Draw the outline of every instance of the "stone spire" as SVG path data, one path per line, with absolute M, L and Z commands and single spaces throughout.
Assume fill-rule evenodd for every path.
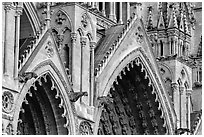
M 177 17 L 176 19 L 175 10 L 175 6 L 173 2 L 172 6 L 169 7 L 172 8 L 172 14 L 171 12 L 169 23 L 168 28 L 178 28 Z
M 162 4 L 160 1 L 159 6 L 159 18 L 157 28 L 160 29 L 165 29 L 165 24 L 162 10 Z
M 184 28 L 184 32 L 188 34 L 190 34 L 189 30 L 188 25 L 186 14 L 186 11 L 183 16 Z
M 146 8 L 148 8 L 148 13 L 147 22 L 147 26 L 146 26 L 148 30 L 154 29 L 153 28 L 153 24 L 152 15 L 152 11 L 153 9 L 151 5 L 150 6 Z
M 180 9 L 180 18 L 179 29 L 183 31 L 184 31 L 184 15 L 183 8 L 184 8 L 182 3 L 181 3 L 180 7 L 179 11 Z

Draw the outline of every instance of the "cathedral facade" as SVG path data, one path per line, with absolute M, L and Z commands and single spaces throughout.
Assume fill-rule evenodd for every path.
M 182 134 L 193 135 L 202 134 L 202 17 L 202 2 L 146 2 L 142 3 L 134 2 L 2 2 L 2 134 L 17 135 L 173 135 Z

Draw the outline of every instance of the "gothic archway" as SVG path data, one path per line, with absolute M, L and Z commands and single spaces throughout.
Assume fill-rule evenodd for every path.
M 69 134 L 69 121 L 66 110 L 63 106 L 64 102 L 59 92 L 59 89 L 56 87 L 54 82 L 51 77 L 48 73 L 47 73 L 37 79 L 35 82 L 29 89 L 27 93 L 21 106 L 21 110 L 19 114 L 19 117 L 17 130 L 17 134 L 42 135 L 67 134 Z
M 147 72 L 142 64 L 143 63 L 138 63 L 139 58 L 137 58 L 136 61 L 132 61 L 120 74 L 117 78 L 110 90 L 109 95 L 113 98 L 113 102 L 106 104 L 104 104 L 104 108 L 102 111 L 99 124 L 98 134 L 113 135 L 117 134 L 121 135 L 132 134 L 168 134 L 168 130 L 166 126 L 166 121 L 159 102 L 158 96 L 155 92 L 156 89 L 152 83 L 151 79 L 148 76 Z

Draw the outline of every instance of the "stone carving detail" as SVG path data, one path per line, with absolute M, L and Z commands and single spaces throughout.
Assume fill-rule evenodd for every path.
M 25 83 L 29 80 L 33 78 L 37 78 L 38 76 L 36 73 L 32 72 L 26 72 L 22 74 L 19 74 L 19 82 L 21 83 Z
M 86 92 L 71 92 L 70 95 L 70 100 L 71 102 L 75 102 L 80 98 L 83 96 L 88 96 L 88 93 Z
M 160 68 L 160 72 L 163 76 L 165 72 L 166 71 L 162 68 Z
M 96 19 L 97 21 L 97 25 L 98 25 L 106 29 L 110 28 L 111 26 L 112 25 L 106 22 L 105 23 L 103 19 L 98 18 Z
M 87 14 L 83 14 L 82 17 L 81 22 L 83 27 L 86 28 L 88 25 L 88 20 L 87 22 L 88 17 Z
M 135 34 L 136 36 L 136 40 L 140 45 L 144 40 L 143 41 L 144 37 L 142 31 L 142 29 L 139 25 L 139 28 L 138 26 Z
M 46 46 L 45 47 L 46 53 L 49 58 L 50 58 L 54 55 L 54 51 L 51 41 L 48 41 Z
M 8 113 L 12 111 L 13 110 L 14 98 L 11 92 L 7 91 L 5 91 L 4 93 L 3 91 L 2 100 L 2 107 L 3 111 Z
M 101 96 L 103 97 L 98 97 L 99 104 L 98 107 L 101 107 L 102 106 L 110 103 L 114 101 L 113 100 L 111 97 L 107 96 Z
M 93 133 L 92 128 L 90 123 L 86 121 L 82 121 L 79 126 L 79 131 L 81 135 L 92 135 Z
M 13 131 L 13 125 L 10 123 L 9 123 L 6 128 L 5 131 L 6 134 L 9 135 L 13 135 L 14 134 Z
M 12 6 L 12 2 L 3 2 L 4 8 L 4 9 L 7 13 L 10 9 L 11 11 Z
M 56 20 L 55 21 L 57 25 L 63 25 L 64 21 L 66 21 L 66 15 L 61 11 L 60 10 L 57 14 Z

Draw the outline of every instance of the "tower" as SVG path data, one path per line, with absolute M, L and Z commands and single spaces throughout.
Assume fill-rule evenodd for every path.
M 188 57 L 191 53 L 192 41 L 192 32 L 195 25 L 195 21 L 193 15 L 191 3 L 185 2 L 173 3 L 175 2 L 160 2 L 155 5 L 150 5 L 147 9 L 147 21 L 146 25 L 147 31 L 152 47 L 154 54 L 157 59 L 159 66 L 164 82 L 166 86 L 177 116 L 177 128 L 186 128 L 190 129 L 190 119 L 191 107 L 190 98 L 192 90 L 192 60 Z M 155 12 L 158 11 L 158 13 Z

